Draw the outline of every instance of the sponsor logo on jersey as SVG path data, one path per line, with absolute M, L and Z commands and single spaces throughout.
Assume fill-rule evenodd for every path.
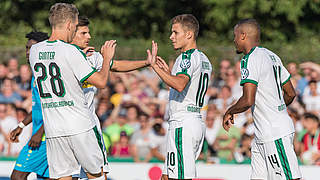
M 247 79 L 247 78 L 249 75 L 249 70 L 245 68 L 241 69 L 241 79 Z
M 191 64 L 191 63 L 190 59 L 186 58 L 183 58 L 180 64 L 180 66 L 182 69 L 186 69 L 190 68 Z
M 204 62 L 203 60 L 202 65 L 202 69 L 206 70 L 210 70 L 210 66 L 208 62 Z

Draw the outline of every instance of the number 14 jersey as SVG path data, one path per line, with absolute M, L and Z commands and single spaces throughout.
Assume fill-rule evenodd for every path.
M 282 90 L 282 86 L 289 81 L 290 77 L 289 73 L 283 65 L 279 57 L 268 49 L 260 47 L 253 47 L 249 53 L 242 58 L 241 63 L 241 80 L 240 84 L 251 83 L 257 85 L 257 89 L 255 99 L 255 103 L 251 108 L 254 120 L 255 134 L 256 141 L 264 143 L 265 142 L 273 141 L 290 134 L 294 132 L 294 126 L 292 121 L 287 112 Z
M 30 51 L 30 64 L 39 92 L 43 114 L 44 126 L 47 139 L 48 138 L 73 135 L 81 133 L 93 128 L 95 124 L 93 116 L 88 107 L 87 101 L 81 87 L 81 83 L 85 81 L 89 76 L 93 74 L 96 70 L 91 67 L 87 61 L 84 53 L 77 47 L 59 40 L 54 41 L 44 41 L 33 45 Z
M 179 57 L 177 58 L 172 70 L 171 74 L 174 75 L 184 74 L 189 77 L 189 81 L 185 88 L 181 93 L 172 88 L 170 89 L 169 98 L 169 112 L 170 120 L 174 120 L 183 119 L 186 113 L 195 113 L 200 114 L 200 110 L 204 105 L 204 97 L 208 88 L 209 83 L 212 69 L 212 65 L 204 53 L 196 49 L 190 49 L 185 52 L 181 53 Z

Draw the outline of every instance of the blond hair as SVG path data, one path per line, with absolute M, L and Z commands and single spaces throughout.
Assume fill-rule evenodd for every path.
M 52 6 L 51 7 L 49 13 L 49 21 L 51 26 L 54 27 L 55 27 L 64 23 L 68 20 L 72 20 L 72 22 L 74 22 L 78 16 L 79 13 L 77 7 L 76 9 L 75 5 L 66 3 L 57 3 Z

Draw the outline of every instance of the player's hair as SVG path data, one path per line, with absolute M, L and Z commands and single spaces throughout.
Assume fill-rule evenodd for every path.
M 258 22 L 257 23 L 256 19 L 250 18 L 246 19 L 243 19 L 239 21 L 236 25 L 236 26 L 240 27 L 244 25 L 248 25 L 256 29 L 258 38 L 259 41 L 260 39 L 260 26 Z
M 42 32 L 32 31 L 33 32 L 29 32 L 28 35 L 27 33 L 25 37 L 29 40 L 33 40 L 39 42 L 43 41 L 49 38 L 47 33 Z
M 89 26 L 90 23 L 88 18 L 85 16 L 79 16 L 78 19 L 78 25 L 76 26 L 80 27 L 85 26 Z
M 182 25 L 182 27 L 187 29 L 193 31 L 194 35 L 194 39 L 197 39 L 199 31 L 199 23 L 195 16 L 194 16 L 191 14 L 181 14 L 183 15 L 178 15 L 173 18 L 172 17 L 171 23 L 172 25 L 178 23 Z
M 49 13 L 49 21 L 51 26 L 54 27 L 55 27 L 64 23 L 68 20 L 72 20 L 73 23 L 76 19 L 79 13 L 77 7 L 76 9 L 75 5 L 66 3 L 57 3 L 52 6 L 51 7 Z

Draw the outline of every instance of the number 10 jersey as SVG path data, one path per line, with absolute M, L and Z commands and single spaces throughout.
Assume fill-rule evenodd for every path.
M 170 118 L 169 121 L 172 120 L 184 119 L 185 113 L 195 113 L 200 116 L 200 111 L 204 104 L 204 97 L 208 88 L 209 83 L 212 69 L 212 65 L 204 53 L 196 49 L 190 49 L 183 53 L 177 58 L 172 70 L 171 74 L 174 75 L 184 74 L 189 77 L 189 82 L 181 93 L 172 88 L 170 89 L 169 98 L 169 114 Z
M 73 135 L 85 132 L 91 129 L 95 126 L 95 122 L 93 116 L 88 107 L 87 101 L 81 87 L 81 83 L 93 74 L 96 70 L 91 67 L 87 61 L 84 53 L 77 47 L 59 40 L 54 41 L 44 41 L 33 45 L 30 51 L 30 64 L 39 92 L 43 114 L 44 126 L 47 139 L 48 138 Z

